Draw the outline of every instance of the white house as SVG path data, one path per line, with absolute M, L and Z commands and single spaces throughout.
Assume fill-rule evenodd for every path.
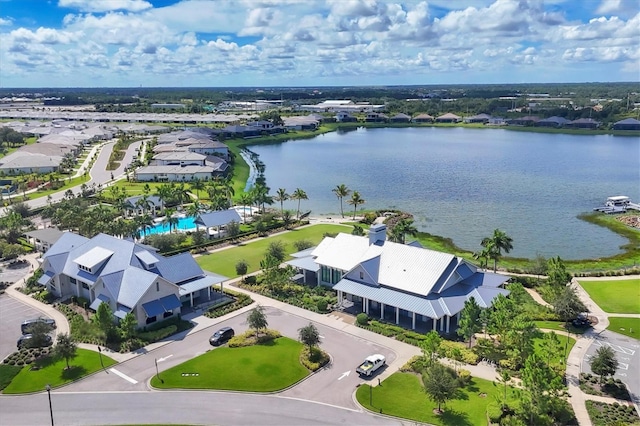
M 183 305 L 191 306 L 211 300 L 213 286 L 220 284 L 228 278 L 219 275 L 205 273 L 188 252 L 165 258 L 146 246 L 104 234 L 100 234 L 90 239 L 65 231 L 42 257 L 42 268 L 44 273 L 37 283 L 45 286 L 50 293 L 64 300 L 74 296 L 87 299 L 91 309 L 97 310 L 101 303 L 108 303 L 117 318 L 122 319 L 129 312 L 133 313 L 140 327 L 179 314 Z
M 465 301 L 473 297 L 481 307 L 488 307 L 499 294 L 509 294 L 501 286 L 508 280 L 507 276 L 482 271 L 474 265 L 456 255 L 425 249 L 418 246 L 395 243 L 386 240 L 386 225 L 380 224 L 370 227 L 369 238 L 340 233 L 335 237 L 327 237 L 312 251 L 300 254 L 287 263 L 299 269 L 306 281 L 315 277 L 317 284 L 330 287 L 337 291 L 339 304 L 397 324 L 422 331 L 433 330 L 449 333 L 455 331 Z

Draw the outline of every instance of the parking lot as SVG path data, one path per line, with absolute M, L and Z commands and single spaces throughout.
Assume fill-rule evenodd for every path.
M 16 343 L 21 334 L 21 324 L 24 320 L 43 316 L 42 312 L 23 303 L 3 293 L 0 297 L 0 324 L 2 324 L 2 332 L 0 332 L 0 360 L 4 358 L 17 350 Z

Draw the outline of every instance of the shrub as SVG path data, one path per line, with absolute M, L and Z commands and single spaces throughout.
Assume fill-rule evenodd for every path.
M 150 331 L 138 333 L 138 338 L 144 341 L 149 342 L 156 342 L 176 333 L 178 331 L 178 327 L 175 325 L 169 325 L 171 326 L 161 328 L 161 329 Z
M 300 360 L 301 364 L 311 371 L 316 371 L 325 365 L 330 361 L 329 355 L 317 347 L 313 347 L 311 353 L 309 353 L 309 347 L 305 346 L 301 352 Z
M 228 343 L 229 347 L 242 347 L 251 346 L 256 344 L 265 343 L 276 339 L 277 338 L 281 337 L 281 333 L 276 330 L 268 329 L 262 331 L 257 339 L 254 330 L 248 330 L 241 334 L 237 335 L 230 339 Z
M 471 372 L 468 370 L 464 369 L 460 369 L 457 373 L 458 377 L 458 382 L 460 387 L 463 387 L 470 383 L 471 379 Z
M 359 313 L 356 317 L 356 320 L 358 325 L 367 325 L 369 322 L 369 318 L 367 314 L 362 312 L 363 313 Z

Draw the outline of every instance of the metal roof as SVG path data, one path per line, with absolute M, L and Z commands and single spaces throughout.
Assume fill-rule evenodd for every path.
M 195 223 L 207 227 L 214 227 L 226 225 L 232 222 L 241 223 L 241 218 L 237 210 L 233 209 L 227 209 L 229 210 L 215 211 L 211 212 L 202 214 L 196 218 Z
M 74 262 L 84 267 L 91 269 L 103 262 L 113 255 L 114 252 L 103 247 L 97 246 L 92 248 L 78 257 L 74 259 Z
M 24 234 L 32 238 L 45 242 L 49 244 L 53 244 L 59 240 L 62 236 L 65 233 L 54 227 L 49 228 L 41 229 L 27 232 Z
M 198 278 L 188 282 L 180 284 L 179 292 L 180 296 L 186 295 L 212 286 L 220 283 L 226 280 L 228 278 L 219 275 L 215 275 L 207 275 L 201 278 Z
M 159 262 L 157 262 L 155 267 L 150 270 L 156 272 L 161 276 L 172 283 L 179 284 L 183 282 L 194 278 L 203 276 L 204 272 L 201 268 L 189 253 L 185 252 L 166 258 L 161 258 Z
M 290 265 L 294 267 L 299 268 L 306 270 L 317 272 L 319 271 L 320 267 L 314 260 L 313 256 L 309 256 L 305 257 L 299 257 L 289 261 L 285 262 L 285 264 Z

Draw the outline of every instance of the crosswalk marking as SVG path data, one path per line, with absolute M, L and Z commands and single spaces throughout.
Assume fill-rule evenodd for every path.
M 126 380 L 133 384 L 137 384 L 139 382 L 138 381 L 130 377 L 119 371 L 114 368 L 110 368 L 109 371 Z

